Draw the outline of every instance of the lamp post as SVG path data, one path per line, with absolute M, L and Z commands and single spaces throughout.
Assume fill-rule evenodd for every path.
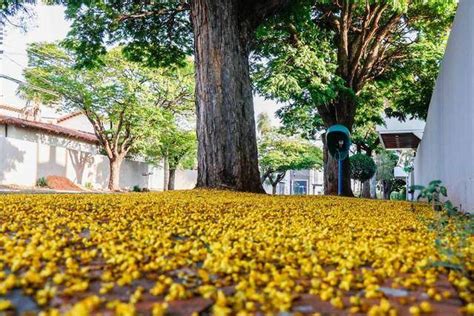
M 347 158 L 349 150 L 351 145 L 350 134 L 349 130 L 344 126 L 340 124 L 336 124 L 328 128 L 326 135 L 326 141 L 328 148 L 328 150 L 332 157 L 338 160 L 338 195 L 342 195 L 343 187 L 343 179 L 342 164 L 343 160 Z

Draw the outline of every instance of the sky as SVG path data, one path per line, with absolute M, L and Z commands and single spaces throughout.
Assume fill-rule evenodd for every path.
M 67 35 L 70 26 L 70 22 L 65 20 L 64 13 L 64 8 L 60 6 L 47 6 L 39 3 L 35 8 L 35 15 L 29 23 L 26 32 L 20 29 L 7 24 L 5 28 L 5 34 L 3 46 L 0 50 L 4 49 L 4 53 L 0 60 L 0 74 L 6 75 L 22 81 L 22 71 L 27 65 L 27 59 L 26 48 L 29 43 L 45 41 L 49 42 L 61 40 Z M 16 96 L 17 84 L 0 77 L 0 103 L 21 107 L 25 106 L 26 101 Z M 279 121 L 275 116 L 275 111 L 282 106 L 271 100 L 266 100 L 260 96 L 254 96 L 255 116 L 263 112 L 267 112 L 272 119 L 273 124 L 278 125 Z M 49 116 L 54 115 L 54 111 L 47 111 L 43 110 L 42 113 Z

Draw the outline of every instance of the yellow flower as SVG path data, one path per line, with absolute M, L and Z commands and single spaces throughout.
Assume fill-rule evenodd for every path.
M 168 304 L 166 303 L 154 303 L 152 309 L 152 316 L 164 316 L 166 313 L 168 306 Z
M 436 233 L 426 226 L 441 215 L 432 211 L 428 205 L 403 202 L 369 200 L 322 196 L 284 197 L 221 191 L 194 190 L 159 193 L 95 195 L 0 195 L 0 297 L 6 297 L 16 288 L 37 301 L 45 315 L 55 316 L 52 303 L 55 297 L 73 296 L 70 314 L 86 315 L 105 308 L 117 314 L 132 315 L 136 312 L 134 304 L 153 295 L 168 302 L 199 298 L 215 301 L 211 311 L 217 315 L 276 314 L 283 311 L 291 311 L 296 297 L 312 294 L 314 300 L 325 300 L 340 310 L 345 308 L 342 298 L 348 297 L 353 293 L 364 293 L 349 298 L 350 305 L 344 312 L 396 316 L 398 303 L 393 305 L 385 298 L 387 283 L 396 291 L 411 290 L 398 300 L 405 304 L 414 304 L 414 294 L 425 290 L 433 302 L 452 297 L 468 302 L 462 309 L 467 314 L 473 309 L 474 293 L 473 283 L 467 276 L 474 273 L 474 265 L 469 262 L 456 262 L 466 267 L 464 272 L 433 266 L 432 262 L 446 260 L 435 246 Z M 474 254 L 473 238 L 461 241 L 467 246 L 460 249 L 460 258 L 472 258 Z M 447 234 L 441 242 L 450 248 L 462 244 L 456 234 Z M 410 312 L 416 315 L 426 313 L 431 307 L 427 301 L 410 308 Z M 440 280 L 447 280 L 456 291 L 444 291 L 438 285 Z M 455 231 L 459 219 L 451 218 L 445 226 L 448 231 Z M 154 308 L 157 315 L 165 313 L 167 303 L 158 303 Z M 129 302 L 119 301 L 125 299 L 121 293 L 129 295 Z
M 12 305 L 10 301 L 8 300 L 0 299 L 0 311 L 3 311 L 8 309 L 12 307 Z
M 332 305 L 337 308 L 340 309 L 344 309 L 344 305 L 342 299 L 339 297 L 335 297 L 330 300 L 331 305 Z

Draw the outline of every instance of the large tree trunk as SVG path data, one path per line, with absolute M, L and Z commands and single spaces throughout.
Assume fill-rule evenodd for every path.
M 120 189 L 119 183 L 120 177 L 120 170 L 123 159 L 124 158 L 117 157 L 113 158 L 109 158 L 109 162 L 110 172 L 109 178 L 108 189 L 112 191 L 119 191 Z
M 196 79 L 196 99 L 197 121 L 198 151 L 198 172 L 197 187 L 226 188 L 240 191 L 257 192 L 264 192 L 259 176 L 252 91 L 249 73 L 249 51 L 248 47 L 249 35 L 249 30 L 240 23 L 239 10 L 238 6 L 240 2 L 233 0 L 193 0 L 191 4 L 192 20 L 194 32 Z
M 169 169 L 168 190 L 174 190 L 175 186 L 175 178 L 176 170 L 175 168 L 171 168 Z

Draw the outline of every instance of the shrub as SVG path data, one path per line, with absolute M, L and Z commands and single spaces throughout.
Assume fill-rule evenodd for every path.
M 350 157 L 351 173 L 351 179 L 358 180 L 362 182 L 366 181 L 372 178 L 375 174 L 377 168 L 374 160 L 370 157 L 364 154 L 359 153 Z
M 390 200 L 402 200 L 400 201 L 406 200 L 406 188 L 404 187 L 397 191 L 392 191 L 390 195 Z
M 37 180 L 36 185 L 36 186 L 41 187 L 47 187 L 48 185 L 47 186 L 47 181 L 45 177 L 41 177 Z
M 417 200 L 424 199 L 431 203 L 434 210 L 441 211 L 443 206 L 441 199 L 441 195 L 447 197 L 447 191 L 446 187 L 442 185 L 442 180 L 433 180 L 427 185 L 429 186 L 414 185 L 410 188 L 414 191 L 419 190 L 420 194 L 418 195 Z
M 91 190 L 93 189 L 93 186 L 91 182 L 86 182 L 85 184 L 85 188 Z
M 142 192 L 141 188 L 139 187 L 141 186 L 135 185 L 134 185 L 132 189 L 133 192 Z

